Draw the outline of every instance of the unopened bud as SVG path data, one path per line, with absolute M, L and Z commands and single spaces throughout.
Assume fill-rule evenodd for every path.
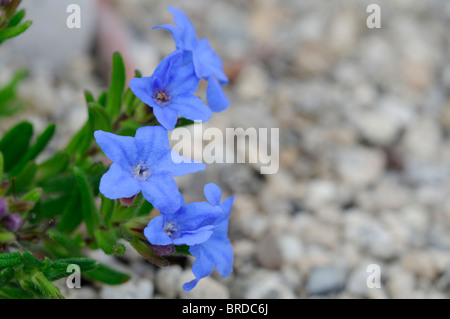
M 128 198 L 121 198 L 120 200 L 122 205 L 128 207 L 132 205 L 134 201 L 137 197 L 137 194 L 133 196 Z
M 173 244 L 168 244 L 170 245 L 151 245 L 152 248 L 154 253 L 159 256 L 162 256 L 174 254 L 175 248 Z
M 6 229 L 12 232 L 17 232 L 20 228 L 22 223 L 22 219 L 19 215 L 15 214 L 8 214 L 3 221 L 3 224 Z

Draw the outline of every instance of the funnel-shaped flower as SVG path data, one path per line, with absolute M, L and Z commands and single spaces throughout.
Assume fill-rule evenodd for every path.
M 179 115 L 191 120 L 199 120 L 203 122 L 208 121 L 211 116 L 211 110 L 205 105 L 201 99 L 193 95 L 198 87 L 199 81 L 194 72 L 194 66 L 192 62 L 191 53 L 184 51 L 178 50 L 173 52 L 160 63 L 154 72 L 150 77 L 135 78 L 130 81 L 130 88 L 139 99 L 153 109 L 156 118 L 161 125 L 168 130 L 173 130 L 176 124 Z
M 219 187 L 212 183 L 206 185 L 204 189 L 205 195 L 209 202 L 201 202 L 186 204 L 173 214 L 163 214 L 151 220 L 148 225 L 144 230 L 144 234 L 152 245 L 186 245 L 190 246 L 189 251 L 196 259 L 193 265 L 193 272 L 196 278 L 182 287 L 186 290 L 190 290 L 195 287 L 200 279 L 211 274 L 215 267 L 222 276 L 225 277 L 232 273 L 233 254 L 231 245 L 227 236 L 228 228 L 228 220 L 234 196 L 227 199 L 220 204 L 222 193 Z
M 207 94 L 207 102 L 212 111 L 217 112 L 225 110 L 229 105 L 229 101 L 220 86 L 228 83 L 228 79 L 223 70 L 222 60 L 214 51 L 206 38 L 198 39 L 194 27 L 187 16 L 179 9 L 169 6 L 168 9 L 173 15 L 176 26 L 167 24 L 154 27 L 164 29 L 170 32 L 174 39 L 177 49 L 192 52 L 192 58 L 196 76 L 200 79 L 202 78 L 208 81 Z
M 173 178 L 205 169 L 205 165 L 194 161 L 189 161 L 170 149 L 167 130 L 160 126 L 147 126 L 138 129 L 134 138 L 127 136 L 120 136 L 102 131 L 96 131 L 94 135 L 97 142 L 105 154 L 113 163 L 108 170 L 102 177 L 100 183 L 100 192 L 106 197 L 110 199 L 128 198 L 142 191 L 143 196 L 156 208 L 167 213 L 174 213 L 183 203 L 183 199 Z

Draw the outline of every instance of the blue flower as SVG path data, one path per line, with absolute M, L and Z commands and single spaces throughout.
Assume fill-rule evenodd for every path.
M 188 291 L 194 288 L 200 279 L 211 274 L 215 267 L 224 278 L 232 273 L 233 255 L 231 244 L 227 236 L 228 228 L 228 220 L 234 196 L 227 199 L 220 204 L 222 193 L 220 189 L 217 185 L 210 183 L 205 186 L 204 190 L 206 198 L 210 202 L 200 202 L 188 204 L 182 207 L 174 214 L 163 214 L 151 220 L 148 225 L 144 230 L 144 234 L 152 245 L 190 245 L 189 251 L 196 259 L 193 265 L 193 272 L 196 278 L 190 282 L 184 284 L 183 288 Z
M 128 198 L 142 191 L 143 196 L 156 208 L 167 213 L 174 213 L 183 203 L 183 199 L 173 178 L 205 169 L 204 164 L 188 160 L 170 149 L 167 131 L 160 126 L 147 126 L 138 129 L 134 138 L 127 136 L 120 136 L 102 131 L 96 131 L 94 135 L 97 142 L 105 154 L 113 163 L 108 170 L 102 177 L 100 183 L 100 192 L 106 197 L 110 199 Z
M 194 72 L 194 67 L 192 60 L 191 53 L 178 50 L 173 52 L 161 62 L 150 77 L 136 78 L 132 79 L 129 84 L 132 91 L 139 99 L 153 109 L 154 114 L 159 123 L 168 130 L 173 130 L 176 124 L 179 114 L 184 117 L 191 120 L 199 120 L 204 122 L 208 121 L 211 116 L 211 110 L 205 105 L 201 99 L 193 95 L 198 87 L 199 81 Z
M 180 10 L 169 6 L 168 10 L 173 14 L 174 18 L 175 26 L 167 24 L 154 27 L 164 29 L 170 32 L 174 39 L 177 49 L 188 51 L 192 53 L 192 58 L 196 76 L 200 79 L 202 78 L 208 81 L 207 94 L 207 101 L 210 108 L 215 112 L 219 112 L 225 110 L 229 105 L 229 101 L 222 90 L 221 86 L 228 83 L 228 79 L 223 70 L 222 62 L 220 58 L 214 51 L 206 38 L 198 39 L 194 27 L 186 15 Z

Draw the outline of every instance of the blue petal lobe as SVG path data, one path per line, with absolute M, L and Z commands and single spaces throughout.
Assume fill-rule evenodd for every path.
M 137 129 L 135 137 L 135 141 L 136 147 L 139 153 L 139 160 L 144 163 L 151 165 L 159 160 L 159 158 L 168 152 L 170 148 L 168 133 L 163 127 L 159 126 L 147 126 L 145 127 L 141 127 Z
M 201 99 L 195 96 L 192 95 L 188 96 L 180 96 L 173 100 L 173 105 L 172 103 L 171 108 L 176 110 L 179 114 L 185 118 L 196 121 L 200 121 L 205 122 L 209 120 L 212 114 L 211 110 L 205 105 Z
M 96 141 L 102 150 L 105 154 L 111 161 L 119 163 L 125 167 L 130 166 L 134 164 L 137 158 L 135 143 L 133 137 L 115 135 L 115 134 L 99 130 L 94 132 L 94 136 Z
M 143 196 L 156 208 L 163 213 L 168 213 L 168 214 L 176 212 L 183 204 L 183 199 L 178 189 L 177 185 L 171 175 L 166 173 L 151 173 L 150 177 L 144 182 L 141 182 L 142 192 Z
M 220 188 L 215 184 L 213 183 L 209 183 L 204 186 L 204 193 L 207 199 L 212 205 L 217 206 L 215 205 L 220 205 L 221 198 L 222 196 L 222 192 Z
M 156 118 L 161 125 L 166 129 L 170 131 L 174 129 L 177 121 L 178 119 L 178 115 L 176 111 L 167 106 L 161 107 L 158 106 L 153 108 L 154 113 Z
M 207 99 L 208 105 L 214 113 L 215 112 L 220 112 L 228 108 L 229 104 L 230 103 L 218 81 L 214 78 L 210 77 L 206 80 L 208 80 L 207 93 Z
M 131 197 L 137 194 L 141 189 L 138 181 L 132 177 L 130 173 L 122 168 L 118 163 L 113 163 L 110 167 L 108 171 L 103 175 L 100 181 L 100 185 L 99 189 L 102 194 L 106 197 L 110 199 L 114 199 L 125 198 Z
M 144 234 L 145 236 L 151 244 L 156 245 L 167 245 L 172 244 L 172 240 L 163 230 L 164 219 L 163 216 L 157 216 L 151 220 L 147 226 L 144 230 Z
M 172 176 L 182 176 L 188 174 L 197 172 L 205 169 L 206 167 L 203 163 L 197 162 L 191 159 L 186 158 L 180 155 L 176 151 L 170 150 L 163 156 L 159 158 L 158 162 L 154 163 L 153 166 L 154 170 L 161 172 L 166 172 L 171 173 Z

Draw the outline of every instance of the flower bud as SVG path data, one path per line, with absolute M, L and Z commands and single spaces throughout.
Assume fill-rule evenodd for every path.
M 137 194 L 133 196 L 128 198 L 121 198 L 120 201 L 122 205 L 128 207 L 132 205 L 134 201 L 137 197 Z
M 175 248 L 173 244 L 168 244 L 170 245 L 151 245 L 152 248 L 154 253 L 159 256 L 162 256 L 174 254 Z
M 20 228 L 22 223 L 22 219 L 19 215 L 15 214 L 8 214 L 4 220 L 3 219 L 3 224 L 7 230 L 11 231 L 12 232 L 17 232 Z

